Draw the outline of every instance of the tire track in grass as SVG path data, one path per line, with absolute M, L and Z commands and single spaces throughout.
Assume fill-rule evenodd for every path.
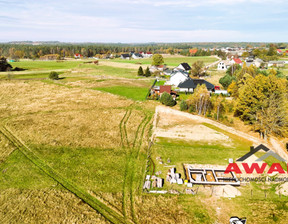
M 127 212 L 129 211 L 126 204 L 130 199 L 130 211 L 132 218 L 132 220 L 136 223 L 138 223 L 135 210 L 134 207 L 134 201 L 135 171 L 135 165 L 139 158 L 139 154 L 141 149 L 143 139 L 146 128 L 148 124 L 151 120 L 151 116 L 148 116 L 146 113 L 145 116 L 142 120 L 138 126 L 133 143 L 133 145 L 130 149 L 129 153 L 127 155 L 127 161 L 125 171 L 125 178 L 123 188 L 123 203 L 125 203 L 125 208 L 124 206 L 126 217 L 127 215 L 126 211 Z M 129 198 L 128 200 L 128 196 L 129 194 Z
M 48 165 L 36 155 L 32 151 L 29 147 L 28 147 L 20 140 L 6 127 L 0 127 L 0 132 L 9 140 L 33 163 L 40 169 L 54 180 L 64 187 L 66 189 L 81 199 L 96 211 L 98 212 L 109 221 L 112 223 L 134 223 L 130 220 L 124 218 L 123 214 L 118 213 L 116 210 L 112 209 L 102 202 L 94 197 L 85 190 L 74 184 L 64 178 L 52 168 Z

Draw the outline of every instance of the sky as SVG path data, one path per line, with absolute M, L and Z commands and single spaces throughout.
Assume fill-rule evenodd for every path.
M 0 0 L 0 42 L 17 41 L 22 41 L 26 40 L 35 41 L 87 42 L 139 43 L 156 42 L 225 42 L 229 41 L 238 42 L 288 42 L 288 0 L 282 0 L 165 0 L 87 0 L 83 1 L 79 0 Z

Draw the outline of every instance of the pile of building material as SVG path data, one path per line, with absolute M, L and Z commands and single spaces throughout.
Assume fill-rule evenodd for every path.
M 213 194 L 216 196 L 220 197 L 235 198 L 237 196 L 241 196 L 241 193 L 237 188 L 230 185 L 226 185 L 224 186 L 213 186 Z
M 183 178 L 182 180 L 181 175 L 180 173 L 176 173 L 176 168 L 174 167 L 170 169 L 169 169 L 166 180 L 172 184 L 176 183 L 182 185 L 183 183 Z
M 152 181 L 152 188 L 162 188 L 164 183 L 163 179 L 159 177 L 156 177 L 154 174 L 151 178 L 151 180 L 150 179 L 150 175 L 147 175 L 146 178 L 145 182 L 143 186 L 143 189 L 145 189 L 149 190 L 151 187 L 151 183 Z

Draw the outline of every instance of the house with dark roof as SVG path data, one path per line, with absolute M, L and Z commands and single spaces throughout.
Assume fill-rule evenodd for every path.
M 142 54 L 138 53 L 133 53 L 132 56 L 133 59 L 139 59 L 143 58 Z
M 179 64 L 176 68 L 173 69 L 176 70 L 180 70 L 187 71 L 187 73 L 190 69 L 191 71 L 191 68 L 189 64 L 187 63 L 183 63 Z
M 130 57 L 130 54 L 121 54 L 120 58 L 123 59 L 128 59 L 129 61 Z
M 208 91 L 213 92 L 215 91 L 215 86 L 207 81 L 203 79 L 192 79 L 190 78 L 182 82 L 178 85 L 180 92 L 194 92 L 194 90 L 198 85 L 202 85 L 204 84 L 208 90 Z

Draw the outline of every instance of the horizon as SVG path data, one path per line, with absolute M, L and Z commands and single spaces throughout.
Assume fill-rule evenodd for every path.
M 87 0 L 84 4 L 78 1 L 56 0 L 36 2 L 29 0 L 20 1 L 16 0 L 12 1 L 0 0 L 1 11 L 0 16 L 2 34 L 0 38 L 0 43 L 17 41 L 25 39 L 37 42 L 57 41 L 61 42 L 80 43 L 94 42 L 107 43 L 176 43 L 207 42 L 253 42 L 278 43 L 287 42 L 285 38 L 288 34 L 285 28 L 288 19 L 287 10 L 288 3 L 283 0 L 236 0 L 232 2 L 224 0 L 205 0 L 200 2 L 183 0 L 177 2 L 170 0 L 130 0 L 123 3 L 119 0 L 95 1 Z

